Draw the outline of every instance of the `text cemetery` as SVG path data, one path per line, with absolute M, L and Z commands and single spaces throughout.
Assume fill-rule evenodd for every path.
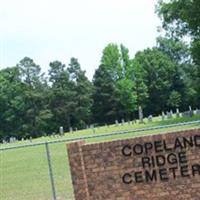
M 122 180 L 124 184 L 138 183 L 150 182 L 163 181 L 168 181 L 171 179 L 177 179 L 181 177 L 187 177 L 189 178 L 200 175 L 200 163 L 192 163 L 188 162 L 188 157 L 187 153 L 186 153 L 188 149 L 193 149 L 200 148 L 200 135 L 196 135 L 189 137 L 177 137 L 173 142 L 169 144 L 164 140 L 157 141 L 140 144 L 136 144 L 132 145 L 128 144 L 124 145 L 122 149 L 122 155 L 126 157 L 130 157 L 141 156 L 140 165 L 141 170 L 137 171 L 131 171 L 126 173 L 122 176 Z

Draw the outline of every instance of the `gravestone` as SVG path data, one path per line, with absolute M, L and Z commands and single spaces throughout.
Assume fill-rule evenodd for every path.
M 171 109 L 170 112 L 171 118 L 173 118 L 173 111 Z
M 64 135 L 64 131 L 62 125 L 61 127 L 60 125 L 59 130 L 60 135 Z
M 90 126 L 90 129 L 93 129 L 94 127 L 94 125 L 92 123 Z
M 70 133 L 73 133 L 73 128 L 71 126 L 69 129 Z
M 90 124 L 90 128 L 94 134 L 95 132 L 95 128 L 93 123 L 91 126 Z
M 171 109 L 170 112 L 167 112 L 167 118 L 170 119 L 173 117 L 173 113 Z
M 165 114 L 166 113 L 162 112 L 162 119 L 164 122 L 165 118 Z
M 9 142 L 12 143 L 16 142 L 16 138 L 14 137 L 10 137 Z
M 192 117 L 192 115 L 191 111 L 186 111 L 182 113 L 182 116 L 185 117 Z
M 143 123 L 143 111 L 141 106 L 139 106 L 139 111 L 138 109 L 139 117 L 139 122 L 142 123 Z
M 167 119 L 170 119 L 171 117 L 170 111 L 169 113 L 167 110 Z
M 169 200 L 175 199 L 180 200 L 200 200 L 200 129 L 191 129 L 193 130 L 182 131 L 171 133 L 152 135 L 115 141 L 92 144 L 86 144 L 82 141 L 73 143 L 67 145 L 69 160 L 75 197 L 76 200 L 151 200 L 158 200 L 162 199 Z
M 176 117 L 179 118 L 180 116 L 179 108 L 177 108 L 176 111 Z
M 123 118 L 121 121 L 121 125 L 124 125 L 125 122 Z
M 118 126 L 118 120 L 115 120 L 115 125 Z
M 200 110 L 197 110 L 196 113 L 198 115 L 200 115 Z
M 148 122 L 152 122 L 153 120 L 153 119 L 152 115 L 149 115 L 148 118 Z
M 190 105 L 189 108 L 189 114 L 191 118 L 193 115 L 193 111 Z

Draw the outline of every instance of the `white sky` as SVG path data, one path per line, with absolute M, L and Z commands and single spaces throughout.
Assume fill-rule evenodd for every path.
M 47 71 L 50 61 L 59 60 L 68 65 L 71 56 L 78 58 L 82 68 L 87 71 L 87 76 L 91 79 L 95 70 L 99 65 L 103 50 L 107 44 L 111 42 L 120 44 L 123 43 L 130 51 L 130 55 L 132 58 L 137 51 L 155 45 L 155 39 L 158 34 L 157 27 L 160 23 L 156 14 L 154 13 L 156 0 L 0 0 L 0 67 L 13 66 L 26 56 L 31 57 L 35 62 L 41 66 L 43 71 Z

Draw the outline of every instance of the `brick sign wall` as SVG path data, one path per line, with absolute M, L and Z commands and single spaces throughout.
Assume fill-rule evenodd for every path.
M 71 168 L 72 180 L 74 188 L 74 192 L 76 200 L 161 200 L 169 200 L 173 199 L 180 200 L 200 200 L 200 129 L 194 129 L 194 130 L 147 136 L 124 140 L 94 144 L 85 144 L 81 142 L 72 143 L 67 145 L 69 160 Z

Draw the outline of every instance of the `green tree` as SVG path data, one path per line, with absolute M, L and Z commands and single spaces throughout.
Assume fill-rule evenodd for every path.
M 14 137 L 20 138 L 21 137 L 23 133 L 21 127 L 22 122 L 23 124 L 24 105 L 24 102 L 22 98 L 21 94 L 23 94 L 24 88 L 24 84 L 20 81 L 18 68 L 14 67 L 9 67 L 11 68 L 6 68 L 0 71 L 0 124 L 0 140 L 5 139 L 11 136 L 16 136 Z
M 36 65 L 32 59 L 30 58 L 26 57 L 20 61 L 17 65 L 17 69 L 19 70 L 20 77 L 22 82 L 24 86 L 23 94 L 21 96 L 24 102 L 24 111 L 25 109 L 23 123 L 22 125 L 24 134 L 28 136 L 37 137 L 45 133 L 48 128 L 47 129 L 47 124 L 46 120 L 51 120 L 49 119 L 53 116 L 52 115 L 50 111 L 46 105 L 46 96 L 45 96 L 47 88 L 48 88 L 46 83 L 44 80 L 43 74 L 41 74 L 41 71 L 40 66 Z
M 49 106 L 53 115 L 51 125 L 52 131 L 57 132 L 58 132 L 60 126 L 64 126 L 64 130 L 68 130 L 72 125 L 72 117 L 73 111 L 76 107 L 76 103 L 74 102 L 74 98 L 76 94 L 73 90 L 73 84 L 70 80 L 69 73 L 67 70 L 66 66 L 59 61 L 54 61 L 50 63 L 49 78 L 49 80 L 51 84 L 51 88 L 49 94 L 50 103 Z
M 88 79 L 85 74 L 86 72 L 82 70 L 77 58 L 71 58 L 69 65 L 68 70 L 70 77 L 70 79 L 73 83 L 74 89 L 73 89 L 76 93 L 76 95 L 74 101 L 76 102 L 76 106 L 74 112 L 74 117 L 75 123 L 77 127 L 82 128 L 86 127 L 86 124 L 89 124 L 91 120 L 91 109 L 93 101 L 92 100 L 92 93 L 93 91 L 92 84 Z
M 94 122 L 103 123 L 113 123 L 117 116 L 117 112 L 116 108 L 117 100 L 115 97 L 116 88 L 115 83 L 110 74 L 109 71 L 105 65 L 100 65 L 98 69 L 95 72 L 93 79 L 94 90 L 93 97 L 93 105 L 92 110 L 93 112 Z
M 161 112 L 162 110 L 166 110 L 167 108 L 167 101 L 170 95 L 171 87 L 172 89 L 173 76 L 175 72 L 175 63 L 166 55 L 159 50 L 155 48 L 151 49 L 147 49 L 142 52 L 138 52 L 135 57 L 135 61 L 140 67 L 142 71 L 144 83 L 147 86 L 148 90 L 148 98 L 146 112 L 149 114 L 157 114 Z
M 200 1 L 198 0 L 176 0 L 166 1 L 160 0 L 157 6 L 157 12 L 160 17 L 163 23 L 163 27 L 166 31 L 169 38 L 170 37 L 181 39 L 185 39 L 183 38 L 186 37 L 190 39 L 190 47 L 193 59 L 193 61 L 197 66 L 197 72 L 196 77 L 192 78 L 195 79 L 195 83 L 193 84 L 197 87 L 193 91 L 197 91 L 197 98 L 196 98 L 199 103 L 200 99 L 200 46 L 200 14 L 199 16 L 200 8 Z
M 191 57 L 189 47 L 186 43 L 182 41 L 175 38 L 162 37 L 158 37 L 157 40 L 157 45 L 156 45 L 158 49 L 167 55 L 174 61 L 178 64 L 190 63 L 191 61 Z
M 127 48 L 123 45 L 121 44 L 119 48 L 118 45 L 114 44 L 108 44 L 103 51 L 103 54 L 101 59 L 101 63 L 105 68 L 106 73 L 108 73 L 110 79 L 112 79 L 113 85 L 115 89 L 114 90 L 113 96 L 112 99 L 115 99 L 115 109 L 114 107 L 110 108 L 110 113 L 115 113 L 116 114 L 115 118 L 130 118 L 131 114 L 135 111 L 137 107 L 136 104 L 136 98 L 135 83 L 133 77 L 133 68 L 131 60 L 129 57 L 129 52 Z
M 68 78 L 68 74 L 66 74 L 65 70 L 64 72 L 65 68 L 65 64 L 63 64 L 59 61 L 53 61 L 55 62 L 50 62 L 49 67 L 50 65 L 49 76 L 49 80 L 53 85 L 54 83 L 54 87 L 57 84 L 61 84 L 62 87 L 61 77 L 62 79 L 62 76 L 64 81 L 66 77 L 67 78 Z
M 194 99 L 195 99 L 194 95 L 196 94 L 195 90 L 195 85 L 193 79 L 191 75 L 193 74 L 193 78 L 197 76 L 191 71 L 196 71 L 196 66 L 192 63 L 189 49 L 188 45 L 187 45 L 183 42 L 174 38 L 167 38 L 159 37 L 157 40 L 157 48 L 171 58 L 172 61 L 175 62 L 175 72 L 173 76 L 172 88 L 172 92 L 170 96 L 171 96 L 172 100 L 177 98 L 173 98 L 178 96 L 179 101 L 178 106 L 184 110 L 187 109 L 189 104 L 195 105 Z M 174 103 L 172 102 L 172 104 L 168 103 L 168 105 L 174 107 Z
M 168 100 L 167 105 L 173 108 L 179 108 L 179 107 L 181 103 L 181 97 L 180 93 L 179 93 L 176 91 L 172 91 L 170 95 Z
M 18 69 L 19 69 L 21 78 L 23 81 L 24 82 L 30 87 L 35 87 L 38 83 L 39 82 L 41 69 L 39 65 L 36 65 L 32 59 L 28 57 L 24 57 L 17 65 Z
M 136 95 L 137 108 L 139 108 L 140 105 L 143 109 L 147 107 L 148 99 L 149 95 L 148 92 L 148 88 L 145 81 L 145 70 L 141 64 L 136 60 L 138 59 L 133 59 L 132 62 L 132 71 L 129 72 L 129 74 L 132 80 L 134 80 L 135 84 L 134 91 L 135 89 Z
M 50 108 L 53 114 L 52 123 L 52 130 L 57 132 L 59 127 L 59 126 L 63 126 L 65 130 L 69 130 L 70 127 L 82 128 L 86 127 L 86 124 L 90 123 L 91 114 L 92 98 L 91 99 L 92 91 L 92 85 L 85 75 L 85 71 L 81 70 L 80 64 L 76 58 L 71 58 L 68 69 L 65 65 L 58 61 L 51 62 L 50 65 L 49 76 L 49 80 L 51 84 L 50 101 Z
M 104 48 L 103 53 L 101 60 L 101 64 L 107 67 L 107 71 L 108 70 L 110 74 L 112 79 L 116 81 L 121 78 L 122 78 L 122 69 L 121 65 L 120 52 L 118 46 L 119 45 L 114 44 L 110 43 L 112 44 L 109 44 Z

